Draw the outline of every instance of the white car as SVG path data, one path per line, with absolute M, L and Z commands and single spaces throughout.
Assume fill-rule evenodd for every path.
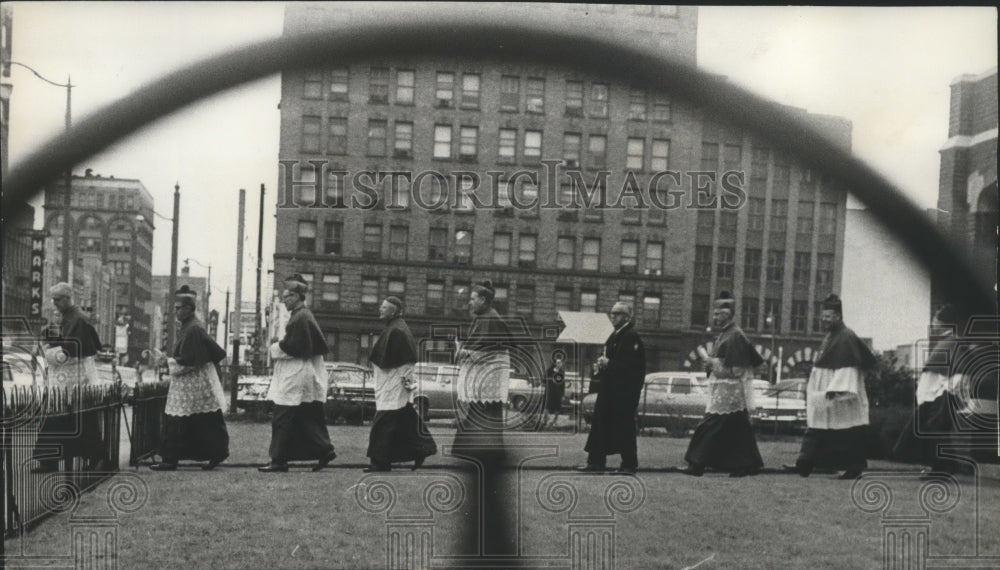
M 762 394 L 755 396 L 755 407 L 752 418 L 754 423 L 765 431 L 769 428 L 802 431 L 806 426 L 806 378 L 793 378 L 780 381 Z

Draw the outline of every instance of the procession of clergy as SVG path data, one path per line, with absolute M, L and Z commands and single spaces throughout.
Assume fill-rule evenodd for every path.
M 863 379 L 877 361 L 869 348 L 843 323 L 841 300 L 833 294 L 822 305 L 822 323 L 826 332 L 807 383 L 807 427 L 796 463 L 783 467 L 806 478 L 816 469 L 842 470 L 841 479 L 857 479 L 866 466 L 865 441 L 870 409 Z M 299 274 L 285 280 L 282 300 L 290 314 L 283 338 L 269 346 L 274 375 L 266 398 L 274 403 L 269 463 L 259 468 L 262 473 L 287 472 L 291 461 L 317 461 L 311 469 L 319 471 L 336 458 L 322 410 L 327 397 L 327 378 L 323 358 L 328 350 L 322 331 L 305 302 L 308 285 Z M 740 477 L 758 474 L 763 465 L 750 421 L 751 379 L 763 360 L 735 320 L 734 298 L 722 291 L 713 304 L 712 321 L 718 335 L 709 352 L 701 353 L 708 376 L 709 401 L 703 418 L 692 436 L 681 473 L 699 477 L 709 470 Z M 195 316 L 196 294 L 186 286 L 176 292 L 174 307 L 180 327 L 169 363 L 171 379 L 165 410 L 167 428 L 154 471 L 175 471 L 180 460 L 203 461 L 202 469 L 213 469 L 228 457 L 229 438 L 222 410 L 225 403 L 218 364 L 227 356 Z M 394 463 L 411 462 L 415 470 L 438 448 L 413 404 L 417 345 L 404 319 L 401 299 L 389 296 L 380 304 L 379 317 L 385 326 L 371 350 L 376 411 L 369 438 L 367 472 L 389 471 Z M 509 353 L 503 345 L 511 330 L 493 307 L 494 290 L 489 280 L 472 285 L 469 302 L 472 324 L 468 337 L 455 343 L 459 375 L 455 385 L 458 422 L 453 451 L 491 448 L 503 454 L 503 421 L 510 369 Z M 638 471 L 636 413 L 646 371 L 644 345 L 633 325 L 630 305 L 616 302 L 609 315 L 614 328 L 594 369 L 599 385 L 592 426 L 585 447 L 587 461 L 579 471 L 608 473 L 607 456 L 621 455 L 619 473 L 634 474 Z M 50 375 L 64 385 L 93 383 L 97 372 L 92 359 L 101 343 L 72 299 L 71 287 L 63 282 L 50 289 L 53 301 L 62 314 L 60 329 L 47 338 Z M 918 380 L 918 404 L 938 407 L 950 380 L 930 361 Z M 93 442 L 99 434 L 85 425 L 81 433 L 58 440 L 72 454 L 94 457 L 101 447 Z M 928 442 L 914 441 L 913 429 L 904 430 L 898 449 L 916 449 L 916 460 L 934 466 L 933 450 L 922 452 Z M 36 453 L 40 471 L 54 471 L 56 458 Z M 934 324 L 947 324 L 951 316 L 946 309 L 935 315 Z M 39 441 L 60 426 L 42 426 Z

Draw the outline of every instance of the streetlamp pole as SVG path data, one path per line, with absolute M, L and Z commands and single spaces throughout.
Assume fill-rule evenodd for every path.
M 768 364 L 768 381 L 771 385 L 774 383 L 773 378 L 773 364 L 775 344 L 775 320 L 772 312 L 769 312 L 765 320 L 770 332 L 771 355 Z
M 179 213 L 179 183 L 175 183 L 173 210 L 171 264 L 169 284 L 169 293 L 170 299 L 167 303 L 168 311 L 168 327 L 167 350 L 172 352 L 174 344 L 176 327 L 174 305 L 172 301 L 172 296 L 176 292 L 177 284 L 177 260 Z
M 206 268 L 208 272 L 207 280 L 206 293 L 204 301 L 204 318 L 208 321 L 210 310 L 210 298 L 212 290 L 211 285 L 211 276 L 212 264 L 205 265 L 198 260 L 193 258 L 186 258 L 184 261 L 187 266 L 191 262 L 193 262 L 204 268 Z

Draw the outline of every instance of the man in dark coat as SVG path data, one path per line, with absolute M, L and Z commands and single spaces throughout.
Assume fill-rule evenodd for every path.
M 709 398 L 704 417 L 695 430 L 685 457 L 688 467 L 680 472 L 700 477 L 706 467 L 729 472 L 731 477 L 742 477 L 758 473 L 763 464 L 749 418 L 748 394 L 752 394 L 752 381 L 755 369 L 763 360 L 742 330 L 735 322 L 735 301 L 727 291 L 722 291 L 714 303 L 713 312 L 713 324 L 719 332 L 710 354 L 702 354 L 710 375 L 708 380 Z
M 588 454 L 587 464 L 579 469 L 588 472 L 601 472 L 606 470 L 606 455 L 621 454 L 620 472 L 634 474 L 638 467 L 636 413 L 646 373 L 644 345 L 634 328 L 630 306 L 620 302 L 615 304 L 610 313 L 610 318 L 615 329 L 606 342 L 603 355 L 597 361 L 601 379 L 590 432 L 584 449 Z
M 379 310 L 379 316 L 386 326 L 373 346 L 370 358 L 374 373 L 376 412 L 371 429 L 367 454 L 371 462 L 364 472 L 389 471 L 392 463 L 414 461 L 413 470 L 423 464 L 425 458 L 437 452 L 437 447 L 426 426 L 413 407 L 413 391 L 415 387 L 414 368 L 418 358 L 416 343 L 408 326 L 402 317 L 402 302 L 398 297 L 389 296 L 382 303 Z
M 843 321 L 841 299 L 836 295 L 830 295 L 823 303 L 821 317 L 823 325 L 827 333 L 819 349 L 807 386 L 807 428 L 795 466 L 787 466 L 806 478 L 816 466 L 845 470 L 839 479 L 857 479 L 866 466 L 866 441 L 869 422 L 869 404 L 865 387 L 865 374 L 874 367 L 876 360 L 872 352 Z
M 59 283 L 50 288 L 50 295 L 61 316 L 59 330 L 47 332 L 45 355 L 47 366 L 46 381 L 48 388 L 64 388 L 71 399 L 78 398 L 71 390 L 97 383 L 95 356 L 102 345 L 96 331 L 83 313 L 73 302 L 73 290 L 68 283 Z M 57 471 L 60 454 L 65 461 L 67 470 L 71 469 L 74 456 L 90 460 L 92 468 L 100 469 L 108 460 L 101 433 L 98 412 L 78 410 L 75 414 L 71 409 L 54 415 L 47 415 L 43 418 L 33 456 L 40 464 L 32 471 L 45 473 Z
M 326 426 L 323 405 L 327 398 L 328 378 L 323 359 L 328 350 L 322 331 L 312 313 L 304 304 L 308 284 L 297 274 L 286 280 L 282 298 L 285 306 L 291 312 L 283 339 L 270 347 L 270 354 L 273 359 L 273 375 L 267 398 L 274 403 L 269 464 L 258 469 L 262 472 L 287 472 L 288 461 L 318 459 L 318 464 L 313 471 L 319 471 L 337 457 Z
M 175 295 L 175 315 L 181 325 L 169 363 L 171 379 L 165 410 L 166 422 L 165 438 L 160 449 L 161 462 L 150 466 L 155 471 L 175 471 L 180 458 L 208 462 L 202 469 L 212 470 L 229 456 L 229 437 L 222 411 L 226 399 L 215 364 L 225 358 L 226 352 L 208 334 L 195 314 L 197 302 L 196 293 L 185 284 Z

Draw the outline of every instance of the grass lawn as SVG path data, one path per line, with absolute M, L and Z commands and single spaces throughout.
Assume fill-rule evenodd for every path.
M 713 473 L 697 479 L 664 471 L 681 463 L 688 439 L 655 434 L 639 438 L 640 477 L 579 474 L 568 468 L 583 462 L 585 434 L 513 432 L 506 437 L 512 456 L 523 460 L 524 469 L 511 475 L 501 493 L 506 497 L 519 534 L 518 545 L 522 556 L 565 563 L 571 548 L 570 530 L 584 524 L 613 528 L 615 561 L 618 568 L 684 568 L 708 559 L 700 568 L 878 568 L 882 566 L 882 515 L 863 512 L 851 499 L 852 483 L 817 474 L 807 479 L 773 472 L 738 480 Z M 156 473 L 143 466 L 136 472 L 148 487 L 148 499 L 142 509 L 118 518 L 118 563 L 120 568 L 374 568 L 386 566 L 387 524 L 422 525 L 424 491 L 435 482 L 457 482 L 456 459 L 434 456 L 421 471 L 411 472 L 405 467 L 373 478 L 363 473 L 368 427 L 330 426 L 339 457 L 327 470 L 313 474 L 305 465 L 285 474 L 260 474 L 253 466 L 266 462 L 270 428 L 266 423 L 230 422 L 231 459 L 214 472 L 203 472 L 192 466 L 170 473 Z M 1000 555 L 1000 512 L 1000 483 L 989 478 L 976 487 L 971 477 L 959 477 L 961 496 L 948 512 L 930 515 L 930 556 Z M 8 568 L 23 564 L 25 556 L 56 557 L 71 553 L 71 528 L 82 517 L 108 513 L 106 484 L 83 496 L 76 512 L 52 516 L 22 538 L 4 541 Z M 890 515 L 924 514 L 916 500 L 924 483 L 916 478 L 913 467 L 899 467 L 905 476 L 892 475 L 890 462 L 873 462 L 871 476 L 883 482 L 893 495 Z M 456 539 L 468 503 L 455 502 L 455 511 L 434 515 L 432 544 L 435 556 L 456 554 Z M 395 495 L 386 512 L 369 512 L 359 507 L 357 483 L 385 480 Z M 799 439 L 786 437 L 759 441 L 767 468 L 794 460 Z M 611 502 L 629 499 L 621 493 L 626 484 L 639 493 L 631 511 L 611 513 L 605 495 L 611 487 Z M 439 446 L 451 444 L 453 429 L 444 423 L 431 425 Z M 477 495 L 469 482 L 460 485 L 467 500 Z

